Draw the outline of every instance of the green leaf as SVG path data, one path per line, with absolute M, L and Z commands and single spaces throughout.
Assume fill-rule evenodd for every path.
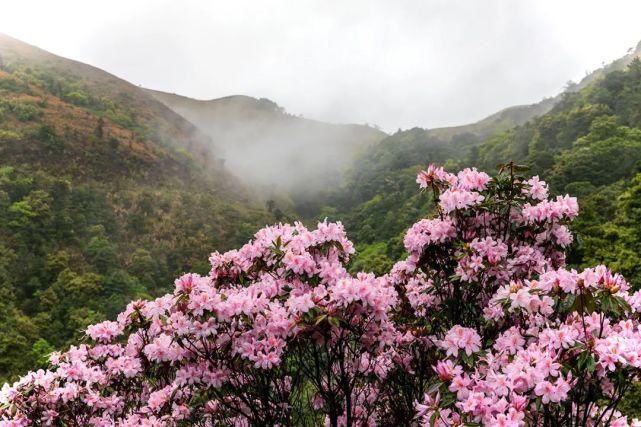
M 574 312 L 585 313 L 589 314 L 593 312 L 595 308 L 595 302 L 594 297 L 588 289 L 584 289 L 585 293 L 575 296 L 575 300 L 570 308 L 569 312 Z
M 436 425 L 436 421 L 438 418 L 440 414 L 440 412 L 439 411 L 435 411 L 430 418 L 430 426 L 432 427 Z
M 469 355 L 463 351 L 461 357 L 465 364 L 470 367 L 473 366 L 474 362 L 474 357 L 473 355 Z
M 596 362 L 591 353 L 586 351 L 581 353 L 577 361 L 577 366 L 580 371 L 586 371 L 591 373 L 595 370 L 596 366 Z
M 318 316 L 315 322 L 315 326 L 317 326 L 327 318 L 327 314 L 323 314 L 323 315 Z
M 570 294 L 571 295 L 567 295 L 565 299 L 561 300 L 559 303 L 559 310 L 563 313 L 567 313 L 571 312 L 571 311 L 576 299 L 576 295 Z
M 456 401 L 456 396 L 453 394 L 448 394 L 442 396 L 440 404 L 441 407 L 447 407 Z

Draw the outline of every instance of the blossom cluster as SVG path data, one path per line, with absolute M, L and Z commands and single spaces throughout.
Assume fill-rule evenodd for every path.
M 412 225 L 403 240 L 408 256 L 381 277 L 367 272 L 351 273 L 348 264 L 355 251 L 340 223 L 321 222 L 312 231 L 300 223 L 264 227 L 241 249 L 211 254 L 209 275 L 186 274 L 175 280 L 173 292 L 152 301 L 132 301 L 116 320 L 95 324 L 85 330 L 89 341 L 50 356 L 50 369 L 29 373 L 12 385 L 5 385 L 0 396 L 0 425 L 15 426 L 41 425 L 149 426 L 200 425 L 299 425 L 357 426 L 422 424 L 432 426 L 466 425 L 531 426 L 560 425 L 623 426 L 635 423 L 617 410 L 617 403 L 641 371 L 641 292 L 633 293 L 624 278 L 603 266 L 577 271 L 566 267 L 564 251 L 573 241 L 568 227 L 579 211 L 576 199 L 563 195 L 548 201 L 549 188 L 537 177 L 520 177 L 510 164 L 495 177 L 470 168 L 453 175 L 433 165 L 416 177 L 421 190 L 430 190 L 437 214 Z

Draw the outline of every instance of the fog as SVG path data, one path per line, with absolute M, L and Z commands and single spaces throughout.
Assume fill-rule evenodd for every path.
M 334 125 L 302 118 L 288 114 L 276 104 L 268 100 L 241 96 L 227 97 L 211 101 L 199 101 L 162 92 L 149 91 L 154 97 L 195 124 L 211 138 L 218 157 L 224 159 L 226 166 L 244 181 L 259 189 L 265 198 L 271 198 L 277 195 L 288 194 L 296 199 L 307 198 L 334 185 L 339 184 L 342 174 L 354 158 L 367 147 L 380 141 L 386 134 L 371 127 L 354 125 Z
M 325 121 L 343 123 L 374 123 L 388 131 L 416 126 L 435 127 L 472 122 L 509 105 L 532 103 L 557 94 L 568 80 L 579 80 L 585 73 L 622 55 L 641 38 L 638 22 L 641 6 L 639 1 L 616 1 L 490 0 L 481 2 L 449 0 L 379 1 L 299 0 L 264 2 L 246 0 L 222 1 L 115 0 L 106 2 L 21 0 L 2 3 L 0 31 L 59 54 L 98 66 L 136 84 L 201 99 L 241 94 L 272 99 L 290 112 Z
M 603 2 L 570 0 L 489 0 L 481 2 L 450 0 L 411 0 L 400 2 L 368 0 L 196 1 L 153 0 L 94 2 L 65 0 L 56 2 L 24 0 L 4 4 L 0 18 L 0 31 L 62 56 L 94 65 L 142 87 L 160 90 L 152 95 L 199 127 L 212 139 L 216 154 L 234 174 L 263 193 L 264 198 L 285 194 L 294 198 L 311 197 L 339 182 L 356 155 L 385 136 L 377 127 L 389 133 L 414 127 L 433 128 L 471 123 L 511 105 L 535 103 L 558 94 L 569 80 L 578 81 L 589 72 L 623 55 L 641 39 L 641 31 L 636 22 L 641 13 L 641 3 L 634 1 Z

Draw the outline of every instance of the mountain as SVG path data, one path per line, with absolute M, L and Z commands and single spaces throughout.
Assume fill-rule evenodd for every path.
M 564 93 L 577 92 L 611 72 L 624 69 L 636 58 L 641 57 L 641 42 L 624 56 L 588 74 L 577 83 L 568 82 L 566 89 L 562 93 L 550 98 L 546 98 L 535 104 L 510 106 L 474 123 L 457 126 L 429 129 L 425 131 L 427 135 L 443 140 L 450 140 L 456 136 L 468 133 L 483 138 L 488 137 L 499 132 L 506 131 L 515 126 L 521 125 L 534 118 L 545 114 L 563 99 Z
M 370 126 L 333 124 L 307 119 L 289 114 L 284 109 L 268 99 L 258 99 L 246 96 L 232 96 L 204 101 L 148 89 L 149 94 L 194 124 L 211 138 L 215 148 L 225 160 L 229 169 L 246 182 L 258 187 L 268 189 L 276 188 L 300 198 L 308 197 L 339 183 L 345 168 L 366 148 L 374 145 L 388 135 Z
M 351 268 L 384 272 L 403 253 L 402 237 L 406 227 L 435 207 L 429 195 L 417 193 L 414 179 L 419 168 L 432 160 L 452 170 L 474 165 L 491 171 L 497 163 L 514 160 L 525 164 L 548 180 L 554 193 L 570 192 L 579 196 L 583 214 L 576 222 L 577 243 L 568 260 L 574 265 L 606 262 L 625 274 L 636 287 L 641 286 L 640 229 L 641 163 L 641 64 L 638 49 L 587 77 L 558 96 L 533 105 L 508 108 L 474 124 L 440 129 L 411 129 L 390 135 L 366 126 L 329 124 L 292 116 L 270 100 L 239 96 L 203 101 L 140 88 L 94 67 L 63 58 L 0 34 L 0 381 L 43 364 L 46 353 L 77 341 L 86 325 L 116 315 L 129 300 L 160 295 L 182 271 L 206 272 L 210 266 L 202 262 L 211 251 L 240 246 L 261 225 L 278 221 L 286 216 L 279 208 L 257 202 L 285 192 L 296 200 L 299 215 L 343 220 L 360 253 Z
M 253 193 L 223 167 L 208 136 L 145 91 L 95 67 L 63 58 L 0 34 L 0 382 L 43 363 L 42 357 L 53 349 L 62 348 L 80 337 L 85 326 L 103 318 L 112 318 L 131 300 L 162 294 L 183 271 L 209 271 L 206 260 L 209 253 L 234 247 L 247 241 L 255 229 L 276 219 L 254 200 Z
M 77 125 L 97 126 L 97 121 L 100 117 L 107 133 L 113 126 L 114 132 L 120 132 L 115 137 L 122 141 L 135 141 L 139 152 L 153 153 L 158 157 L 167 160 L 173 157 L 179 157 L 187 152 L 201 165 L 207 164 L 216 170 L 216 162 L 208 137 L 200 132 L 195 126 L 135 86 L 95 67 L 54 55 L 0 33 L 0 64 L 4 70 L 23 83 L 38 86 L 44 92 L 35 96 L 52 96 L 60 101 L 51 107 L 52 112 L 62 108 L 74 110 L 60 115 L 60 127 L 73 127 L 62 117 L 69 117 L 81 110 L 89 112 L 96 121 L 92 123 L 87 120 Z M 174 165 L 166 164 L 164 171 L 174 173 L 178 170 Z
M 435 208 L 430 195 L 417 193 L 414 180 L 419 170 L 432 161 L 453 171 L 473 165 L 492 173 L 498 164 L 514 161 L 528 166 L 530 174 L 538 174 L 550 183 L 553 194 L 570 193 L 578 196 L 583 211 L 575 225 L 577 243 L 569 260 L 575 265 L 604 262 L 614 266 L 636 286 L 641 286 L 640 252 L 641 230 L 638 226 L 638 200 L 641 179 L 641 79 L 640 45 L 626 56 L 591 74 L 559 95 L 538 105 L 508 109 L 481 122 L 491 124 L 485 129 L 478 124 L 440 130 L 412 129 L 398 132 L 369 149 L 355 161 L 342 186 L 331 192 L 317 216 L 321 218 L 342 219 L 360 254 L 353 268 L 384 272 L 403 252 L 402 240 L 407 224 L 419 220 Z M 512 120 L 517 124 L 507 128 L 502 124 Z
M 535 117 L 547 113 L 558 101 L 558 97 L 544 99 L 538 103 L 528 105 L 510 106 L 475 123 L 457 126 L 428 129 L 426 133 L 429 137 L 433 137 L 444 141 L 448 141 L 459 135 L 467 134 L 471 134 L 481 138 L 489 136 L 497 132 L 507 130 L 515 126 L 522 124 Z
M 170 93 L 147 89 L 148 93 L 174 111 L 190 121 L 211 138 L 214 149 L 220 154 L 228 168 L 254 188 L 259 188 L 267 199 L 284 192 L 294 199 L 299 214 L 307 217 L 322 206 L 328 191 L 344 184 L 347 170 L 348 182 L 356 180 L 372 188 L 377 180 L 372 178 L 391 169 L 397 169 L 399 164 L 407 166 L 419 159 L 426 158 L 447 159 L 464 152 L 491 136 L 527 122 L 548 112 L 562 100 L 563 94 L 533 104 L 508 107 L 477 122 L 458 126 L 428 129 L 416 128 L 389 136 L 370 126 L 328 124 L 288 114 L 282 107 L 270 100 L 238 95 L 209 100 L 198 100 Z M 569 84 L 565 92 L 578 91 L 605 74 L 624 67 L 641 53 L 641 45 L 622 58 L 588 75 L 576 84 Z M 347 186 L 352 205 L 366 201 L 372 192 L 364 191 L 361 185 Z M 385 162 L 373 165 L 368 160 L 372 155 L 388 159 L 401 151 L 403 159 L 395 158 L 392 164 Z

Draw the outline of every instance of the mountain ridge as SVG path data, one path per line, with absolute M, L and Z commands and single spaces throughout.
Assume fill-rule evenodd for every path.
M 5 68 L 15 65 L 41 69 L 46 73 L 48 69 L 54 70 L 62 75 L 74 77 L 78 86 L 89 86 L 93 94 L 117 104 L 122 103 L 128 109 L 135 109 L 139 115 L 135 120 L 153 122 L 152 126 L 157 126 L 159 130 L 172 138 L 177 147 L 181 147 L 190 150 L 192 155 L 205 163 L 203 156 L 210 148 L 210 143 L 207 136 L 200 133 L 197 127 L 175 112 L 145 93 L 141 88 L 113 74 L 88 64 L 56 55 L 37 47 L 21 41 L 5 34 L 0 33 L 0 63 Z M 211 152 L 206 155 L 214 156 Z
M 611 114 L 618 106 L 592 100 L 579 109 L 581 97 L 592 97 L 612 101 L 611 92 L 618 93 L 627 78 L 627 68 L 641 57 L 641 42 L 624 56 L 594 71 L 556 96 L 531 105 L 509 107 L 472 124 L 448 128 L 432 129 L 415 128 L 397 132 L 369 149 L 353 163 L 342 185 L 329 192 L 312 217 L 320 218 L 341 219 L 365 255 L 359 260 L 361 266 L 400 256 L 402 236 L 406 224 L 417 221 L 434 206 L 429 199 L 417 194 L 414 181 L 419 170 L 429 163 L 436 163 L 454 171 L 465 167 L 476 166 L 491 172 L 496 165 L 513 160 L 532 164 L 531 173 L 542 174 L 555 164 L 555 144 L 566 150 L 576 137 L 588 133 L 590 123 L 600 116 Z M 563 136 L 555 134 L 555 129 L 565 129 Z M 379 263 L 380 272 L 389 265 Z M 530 152 L 536 153 L 536 159 L 529 158 Z M 592 89 L 603 93 L 590 94 Z M 620 98 L 632 96 L 619 93 Z M 625 114 L 633 116 L 634 110 Z
M 312 193 L 325 190 L 330 186 L 338 183 L 343 172 L 357 153 L 369 146 L 374 145 L 387 136 L 383 131 L 364 125 L 327 123 L 287 113 L 284 108 L 267 98 L 256 98 L 245 95 L 234 95 L 208 100 L 199 100 L 180 95 L 149 89 L 144 89 L 158 100 L 194 124 L 211 138 L 216 149 L 224 157 L 227 165 L 247 182 L 260 188 L 269 188 L 276 193 L 280 191 L 299 198 L 307 197 Z
M 452 139 L 453 136 L 468 133 L 483 137 L 487 137 L 494 133 L 506 130 L 514 126 L 523 124 L 536 116 L 545 114 L 561 101 L 566 93 L 578 92 L 606 74 L 615 70 L 621 70 L 630 64 L 632 60 L 641 56 L 641 41 L 633 48 L 627 54 L 587 74 L 577 83 L 569 82 L 568 86 L 557 95 L 544 98 L 540 101 L 532 104 L 519 104 L 506 107 L 477 121 L 471 123 L 451 126 L 424 129 L 429 135 L 442 139 Z

